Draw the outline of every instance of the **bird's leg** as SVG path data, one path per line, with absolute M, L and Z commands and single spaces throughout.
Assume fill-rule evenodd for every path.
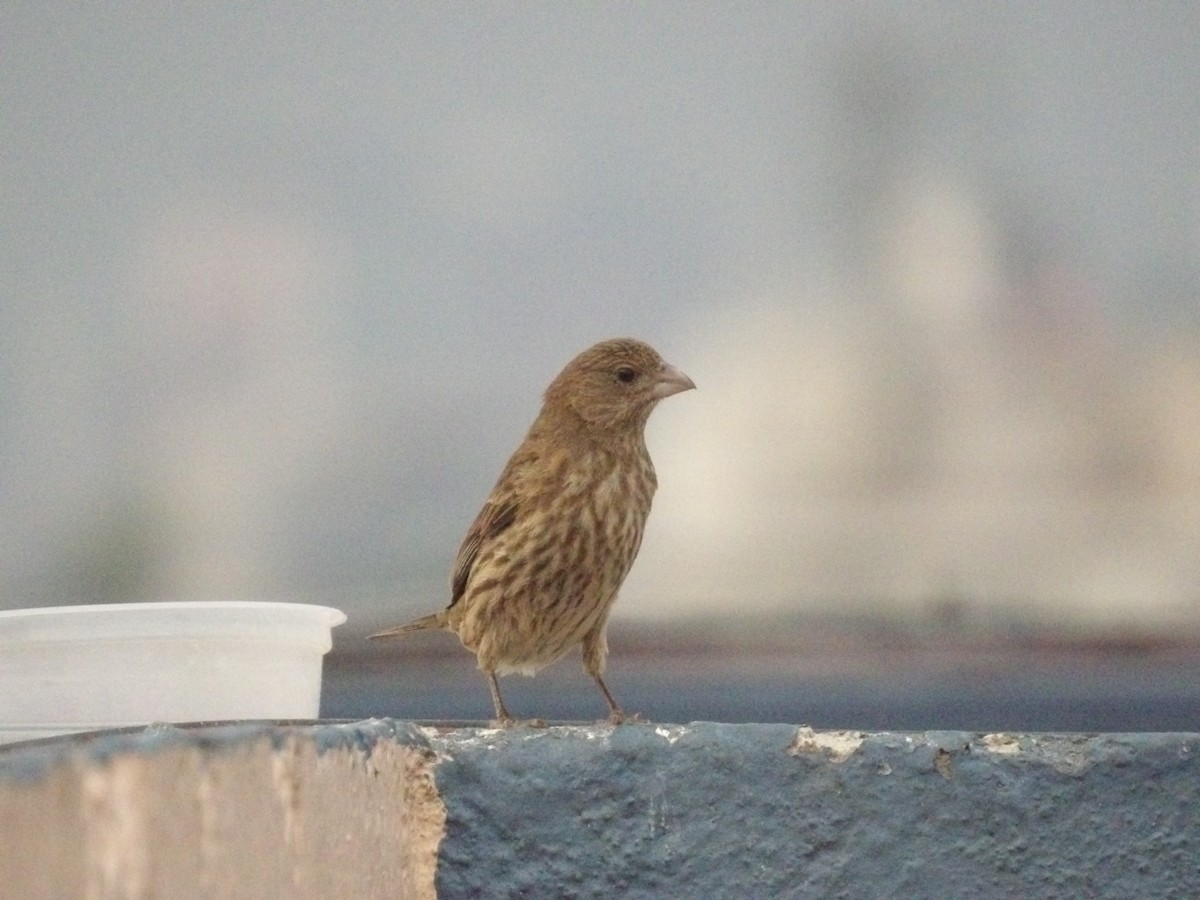
M 514 724 L 515 720 L 504 704 L 499 688 L 498 679 L 494 671 L 487 671 L 486 674 L 492 699 L 494 705 L 496 717 L 493 723 L 498 727 L 507 728 Z
M 496 717 L 492 722 L 493 727 L 508 728 L 519 725 L 535 728 L 545 728 L 548 724 L 545 720 L 538 718 L 526 720 L 518 720 L 509 712 L 502 699 L 499 689 L 498 678 L 494 672 L 486 672 L 490 690 L 495 709 Z
M 607 641 L 603 621 L 582 639 L 583 668 L 595 681 L 605 699 L 610 711 L 608 722 L 616 726 L 626 721 L 642 721 L 639 713 L 628 718 L 602 678 L 607 652 Z
M 607 702 L 610 712 L 608 722 L 613 725 L 618 725 L 628 721 L 642 721 L 641 714 L 635 714 L 631 716 L 626 715 L 605 683 L 599 672 L 592 672 L 591 674 Z
M 603 680 L 602 676 L 597 672 L 593 672 L 592 676 L 603 695 L 610 709 L 610 714 L 609 719 L 612 724 L 620 724 L 624 719 L 624 713 L 613 695 Z

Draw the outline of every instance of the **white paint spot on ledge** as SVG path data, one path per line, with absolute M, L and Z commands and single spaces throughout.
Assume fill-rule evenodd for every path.
M 989 733 L 982 736 L 981 743 L 984 748 L 994 753 L 1006 755 L 1017 755 L 1020 751 L 1020 742 L 1016 735 L 1004 733 Z
M 673 744 L 688 730 L 685 726 L 677 725 L 666 726 L 657 724 L 654 728 L 656 734 L 666 739 L 669 744 Z
M 823 753 L 834 763 L 844 762 L 857 751 L 865 739 L 865 733 L 856 731 L 815 731 L 810 726 L 804 725 L 799 727 L 793 740 L 787 749 L 789 755 L 797 756 L 804 753 Z

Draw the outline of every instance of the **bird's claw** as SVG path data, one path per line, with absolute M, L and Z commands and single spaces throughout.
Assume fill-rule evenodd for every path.
M 492 719 L 489 724 L 492 728 L 507 729 L 518 727 L 524 727 L 544 729 L 548 727 L 548 721 L 542 718 L 518 719 L 510 716 Z
M 634 724 L 643 723 L 646 721 L 641 713 L 627 714 L 623 711 L 618 709 L 612 712 L 605 722 L 612 726 L 617 726 L 623 724 Z

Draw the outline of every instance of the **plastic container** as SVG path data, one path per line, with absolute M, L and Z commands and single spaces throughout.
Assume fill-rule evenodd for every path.
M 0 612 L 0 743 L 76 732 L 161 722 L 218 721 L 241 719 L 313 719 L 318 717 L 323 655 L 332 647 L 331 628 L 345 621 L 345 614 L 330 607 L 291 603 L 219 601 L 144 603 L 38 608 Z

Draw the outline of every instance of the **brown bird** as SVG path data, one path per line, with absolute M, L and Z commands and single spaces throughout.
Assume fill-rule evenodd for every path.
M 638 553 L 657 480 L 643 437 L 648 417 L 660 400 L 696 386 L 686 374 L 666 363 L 651 346 L 631 338 L 599 342 L 572 359 L 545 391 L 542 409 L 464 537 L 451 573 L 451 602 L 445 610 L 370 636 L 382 639 L 437 627 L 453 631 L 476 658 L 489 683 L 497 721 L 504 726 L 514 721 L 501 697 L 497 676 L 513 673 L 532 675 L 581 643 L 584 668 L 604 694 L 613 724 L 623 721 L 624 713 L 602 678 L 607 651 L 606 623 L 618 591 Z

